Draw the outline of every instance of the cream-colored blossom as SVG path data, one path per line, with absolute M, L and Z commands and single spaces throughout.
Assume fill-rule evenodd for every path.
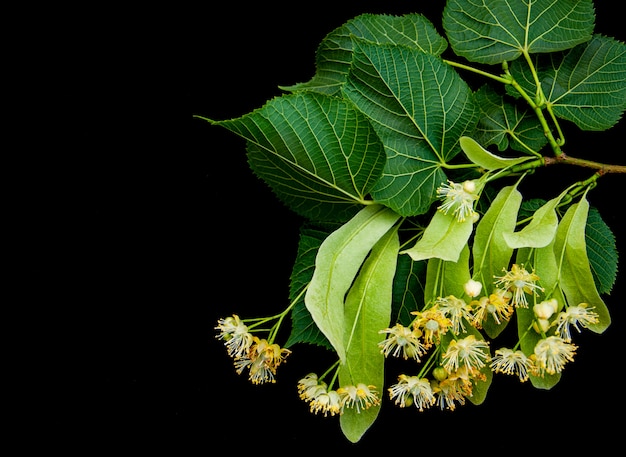
M 266 339 L 261 339 L 255 336 L 252 344 L 246 356 L 235 358 L 235 367 L 238 374 L 241 374 L 245 368 L 249 368 L 249 379 L 254 384 L 260 384 L 269 382 L 274 383 L 275 379 L 276 370 L 279 365 L 284 362 L 286 358 L 291 352 L 289 349 L 282 348 L 277 344 L 269 344 Z
M 448 180 L 448 183 L 442 183 L 437 189 L 437 196 L 445 201 L 437 209 L 446 215 L 451 209 L 453 214 L 459 222 L 465 221 L 467 217 L 474 218 L 475 212 L 473 208 L 474 202 L 479 198 L 476 192 L 477 188 L 475 181 L 468 180 L 461 184 Z
M 408 376 L 402 373 L 398 378 L 398 383 L 394 384 L 388 389 L 391 401 L 395 399 L 395 404 L 403 408 L 414 403 L 420 412 L 426 408 L 428 408 L 434 404 L 436 400 L 429 381 L 425 378 L 421 378 L 417 376 Z
M 488 296 L 484 296 L 477 300 L 473 300 L 470 304 L 472 311 L 471 324 L 476 328 L 481 329 L 489 316 L 493 318 L 496 324 L 499 325 L 504 321 L 508 321 L 511 317 L 514 311 L 514 307 L 509 303 L 512 296 L 511 292 L 503 289 L 496 289 Z
M 310 411 L 315 414 L 322 413 L 325 417 L 329 414 L 332 416 L 342 414 L 342 408 L 341 399 L 337 391 L 332 390 L 321 392 L 310 402 Z
M 218 321 L 218 325 L 214 328 L 220 331 L 216 338 L 223 340 L 229 356 L 236 358 L 247 355 L 249 349 L 253 342 L 253 335 L 248 331 L 248 327 L 243 323 L 237 315 L 234 315 L 229 317 L 220 319 Z
M 570 306 L 565 310 L 559 313 L 552 325 L 556 325 L 556 333 L 565 341 L 570 342 L 572 338 L 571 337 L 570 327 L 574 327 L 580 334 L 581 328 L 588 328 L 588 325 L 597 324 L 599 320 L 599 315 L 593 311 L 593 308 L 589 308 L 587 303 L 582 303 L 576 306 Z
M 539 340 L 535 346 L 534 351 L 534 362 L 538 375 L 542 377 L 545 373 L 554 374 L 561 372 L 565 364 L 574 360 L 574 356 L 577 349 L 575 345 L 566 341 L 559 336 L 552 336 Z
M 352 385 L 343 386 L 336 390 L 341 399 L 342 408 L 354 408 L 358 414 L 362 410 L 367 409 L 380 403 L 380 399 L 376 390 L 375 391 L 375 386 L 362 383 L 358 383 L 356 386 Z
M 449 318 L 452 324 L 452 329 L 454 333 L 466 332 L 464 321 L 468 321 L 472 319 L 472 308 L 462 299 L 457 298 L 453 294 L 446 297 L 439 297 L 435 302 L 439 309 L 445 316 Z
M 405 359 L 412 358 L 419 362 L 420 356 L 424 354 L 427 349 L 419 339 L 422 333 L 420 330 L 408 328 L 400 324 L 397 324 L 392 327 L 381 330 L 378 333 L 391 335 L 377 345 L 381 348 L 381 353 L 387 357 L 390 353 L 395 357 L 401 356 Z
M 416 315 L 416 317 L 413 322 L 414 329 L 420 330 L 423 336 L 424 346 L 429 349 L 433 343 L 438 343 L 442 335 L 446 333 L 452 325 L 452 321 L 441 311 L 437 305 L 435 305 L 426 310 L 411 312 Z
M 512 349 L 503 347 L 495 351 L 493 358 L 492 356 L 490 367 L 496 373 L 502 373 L 510 375 L 517 375 L 522 383 L 529 379 L 529 375 L 533 370 L 533 361 L 520 350 L 513 351 Z
M 489 345 L 487 341 L 477 339 L 472 333 L 464 338 L 456 340 L 452 340 L 448 346 L 442 360 L 442 365 L 448 373 L 454 372 L 461 367 L 466 367 L 471 370 L 478 370 L 484 366 L 490 357 L 487 351 Z
M 513 264 L 510 271 L 505 271 L 504 276 L 495 276 L 496 280 L 495 285 L 509 291 L 513 294 L 512 303 L 515 307 L 519 307 L 528 308 L 528 303 L 526 294 L 537 294 L 537 291 L 543 291 L 543 288 L 536 283 L 540 278 L 534 272 L 529 272 L 521 265 Z
M 436 405 L 440 407 L 441 410 L 446 409 L 454 411 L 457 403 L 464 406 L 466 400 L 465 400 L 467 389 L 465 382 L 457 378 L 457 379 L 446 378 L 446 380 L 440 381 L 431 380 L 431 386 L 436 398 Z

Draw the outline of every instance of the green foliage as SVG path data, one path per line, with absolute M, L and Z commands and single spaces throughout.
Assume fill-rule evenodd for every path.
M 444 38 L 440 36 L 430 21 L 422 15 L 412 14 L 401 16 L 363 14 L 349 21 L 326 36 L 319 46 L 316 55 L 316 73 L 310 81 L 289 86 L 282 86 L 284 90 L 292 91 L 305 90 L 315 91 L 331 95 L 338 95 L 350 69 L 352 61 L 353 39 L 361 39 L 378 44 L 402 45 L 411 48 L 430 54 L 439 55 L 447 48 L 448 44 Z
M 305 304 L 317 326 L 332 344 L 342 362 L 346 361 L 347 342 L 344 337 L 346 327 L 351 327 L 352 322 L 345 317 L 346 312 L 344 301 L 362 264 L 372 248 L 398 220 L 399 216 L 391 210 L 381 205 L 371 205 L 363 208 L 357 215 L 326 238 L 318 250 L 315 260 L 315 269 L 305 296 Z
M 432 373 L 452 341 L 472 335 L 490 343 L 516 319 L 517 349 L 533 358 L 537 343 L 558 334 L 558 314 L 585 302 L 598 318 L 580 326 L 601 334 L 611 323 L 609 312 L 600 294 L 610 293 L 616 278 L 618 255 L 613 234 L 586 197 L 606 173 L 625 173 L 619 166 L 599 164 L 572 145 L 566 156 L 561 149 L 565 139 L 560 121 L 570 122 L 580 130 L 607 130 L 618 122 L 626 108 L 626 44 L 594 32 L 595 15 L 592 0 L 489 1 L 447 0 L 442 20 L 445 37 L 423 15 L 360 15 L 328 34 L 317 48 L 315 74 L 309 81 L 282 87 L 286 93 L 254 111 L 232 120 L 204 119 L 245 139 L 250 167 L 290 209 L 305 218 L 290 287 L 292 330 L 285 346 L 313 343 L 337 354 L 339 385 L 372 384 L 383 397 L 386 374 L 381 331 L 397 324 L 418 329 L 417 314 L 438 309 L 440 300 L 460 299 L 468 312 L 459 328 L 442 320 L 427 362 L 418 363 L 420 375 L 437 386 Z M 589 178 L 564 185 L 560 193 L 527 200 L 519 189 L 531 171 L 559 162 L 585 166 Z M 341 410 L 341 430 L 350 441 L 357 442 L 377 418 L 381 405 L 375 403 Z M 461 373 L 448 373 L 447 382 L 467 376 L 471 394 L 463 394 L 474 404 L 483 403 L 497 368 L 487 366 Z M 550 372 L 530 372 L 531 384 L 549 390 L 561 380 L 561 367 Z M 553 313 L 544 318 L 533 307 L 544 302 L 556 303 Z M 439 406 L 452 408 L 440 389 L 435 391 Z M 469 73 L 484 80 L 475 89 L 464 77 Z M 470 279 L 481 284 L 481 291 L 469 293 Z
M 537 0 L 530 2 L 522 2 L 515 0 L 480 2 L 469 0 L 448 0 L 444 10 L 443 23 L 450 44 L 455 53 L 472 62 L 487 64 L 496 64 L 517 59 L 524 53 L 532 54 L 554 52 L 564 50 L 589 40 L 594 27 L 595 16 L 592 0 Z
M 384 328 L 389 324 L 391 315 L 392 287 L 399 247 L 397 227 L 387 232 L 374 246 L 371 253 L 366 259 L 345 300 L 345 320 L 351 324 L 345 326 L 344 337 L 346 352 L 346 360 L 339 370 L 339 378 L 341 385 L 355 385 L 365 380 L 375 386 L 384 386 L 384 365 L 385 359 L 377 344 L 380 340 L 379 329 Z M 350 409 L 341 417 L 341 426 L 347 438 L 356 443 L 376 418 L 381 405 L 377 405 L 362 412 L 357 412 Z
M 592 307 L 599 316 L 599 322 L 587 326 L 591 330 L 601 334 L 610 324 L 609 312 L 595 286 L 587 254 L 585 232 L 589 205 L 586 199 L 582 199 L 581 201 L 569 207 L 559 224 L 555 240 L 555 250 L 559 267 L 559 283 L 568 302 L 576 304 L 585 303 Z

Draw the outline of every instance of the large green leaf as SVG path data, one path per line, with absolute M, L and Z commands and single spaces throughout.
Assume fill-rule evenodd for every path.
M 221 121 L 207 121 L 227 128 L 247 140 L 249 164 L 255 174 L 265 181 L 288 207 L 302 216 L 315 220 L 346 220 L 356 212 L 365 201 L 366 196 L 381 174 L 385 159 L 384 149 L 373 128 L 366 118 L 348 102 L 337 98 L 314 93 L 298 93 L 272 99 L 263 107 L 236 119 Z
M 315 270 L 305 295 L 305 304 L 317 326 L 329 340 L 342 362 L 346 362 L 346 349 L 344 335 L 346 324 L 344 305 L 345 297 L 365 259 L 372 248 L 378 241 L 398 220 L 400 216 L 388 208 L 381 205 L 371 205 L 365 207 L 350 220 L 328 236 L 321 245 L 316 256 Z
M 485 64 L 495 64 L 516 59 L 524 52 L 531 53 L 542 53 L 559 51 L 571 48 L 590 39 L 596 18 L 592 0 L 448 0 L 444 10 L 442 24 L 454 53 L 470 61 Z
M 597 131 L 607 130 L 618 122 L 626 108 L 626 44 L 605 36 L 595 35 L 592 40 L 569 51 L 557 67 L 541 72 L 542 88 L 554 112 L 558 117 L 572 121 L 582 130 Z
M 556 116 L 574 122 L 580 129 L 588 131 L 603 131 L 613 126 L 618 122 L 626 108 L 626 87 L 623 83 L 626 78 L 626 44 L 609 37 L 594 35 L 592 39 L 566 52 L 555 53 L 544 56 L 534 56 L 532 62 L 536 69 L 547 104 L 551 106 Z M 534 94 L 538 91 L 532 70 L 523 61 L 513 62 L 510 69 L 512 76 L 527 93 Z M 513 91 L 511 86 L 507 86 L 507 92 L 515 96 L 520 95 Z
M 618 261 L 618 254 L 615 237 L 609 226 L 605 223 L 597 209 L 590 206 L 585 234 L 587 251 L 594 280 L 599 293 L 610 293 L 617 277 Z
M 387 160 L 382 177 L 372 190 L 372 198 L 404 216 L 418 215 L 426 212 L 436 198 L 436 188 L 447 179 L 440 167 L 460 152 L 459 138 L 475 125 L 477 112 L 471 90 L 455 71 L 440 58 L 417 50 L 399 46 L 376 45 L 360 40 L 354 40 L 354 60 L 343 92 L 372 122 L 385 147 Z
M 425 280 L 428 261 L 414 261 L 407 255 L 403 255 L 398 257 L 396 272 L 394 279 L 392 307 L 392 317 L 393 323 L 400 323 L 408 327 L 415 317 L 411 312 L 422 309 L 424 305 L 424 298 Z
M 294 306 L 291 314 L 292 324 L 290 336 L 284 346 L 288 348 L 298 343 L 305 343 L 316 344 L 332 351 L 332 346 L 328 340 L 315 324 L 311 315 L 305 305 L 302 293 L 311 281 L 315 268 L 315 258 L 322 243 L 330 233 L 330 230 L 323 230 L 305 223 L 301 228 L 296 259 L 291 273 L 289 297 L 291 301 L 298 299 Z
M 345 308 L 346 327 L 345 332 L 346 362 L 340 366 L 339 375 L 340 385 L 356 385 L 360 383 L 374 386 L 379 395 L 384 395 L 384 372 L 385 358 L 378 345 L 381 339 L 379 331 L 390 326 L 393 280 L 398 256 L 399 244 L 397 227 L 387 232 L 376 244 L 361 269 L 346 297 Z M 343 433 L 351 442 L 357 442 L 378 416 L 380 404 L 359 412 L 349 408 L 344 410 L 340 422 Z
M 409 14 L 402 16 L 363 14 L 350 20 L 327 35 L 319 45 L 316 54 L 316 73 L 310 81 L 289 86 L 281 86 L 282 89 L 291 91 L 304 90 L 311 90 L 333 95 L 337 95 L 346 79 L 352 59 L 352 36 L 379 44 L 395 44 L 402 45 L 417 49 L 430 54 L 439 55 L 448 47 L 447 42 L 437 31 L 430 21 L 424 16 L 417 14 Z

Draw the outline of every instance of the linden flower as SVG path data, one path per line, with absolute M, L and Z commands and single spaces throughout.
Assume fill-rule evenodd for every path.
M 481 329 L 488 316 L 491 315 L 496 323 L 500 325 L 502 321 L 508 321 L 514 312 L 514 308 L 509 302 L 512 296 L 511 293 L 503 289 L 496 289 L 491 295 L 482 297 L 478 300 L 473 300 L 470 304 L 473 311 L 473 316 L 470 323 L 476 328 Z
M 514 264 L 509 272 L 505 270 L 505 274 L 501 277 L 496 276 L 497 281 L 495 283 L 496 286 L 502 286 L 503 289 L 508 290 L 513 293 L 512 302 L 514 306 L 526 308 L 528 307 L 528 302 L 525 294 L 536 294 L 538 289 L 539 290 L 543 291 L 543 288 L 535 283 L 540 279 L 534 272 L 529 272 L 521 266 Z
M 465 301 L 454 296 L 452 295 L 444 298 L 438 298 L 435 302 L 443 314 L 451 320 L 453 332 L 456 333 L 465 332 L 465 327 L 463 323 L 464 320 L 470 320 L 472 317 L 472 309 Z
M 423 411 L 425 407 L 428 408 L 434 404 L 436 400 L 432 388 L 428 379 L 415 376 L 408 376 L 402 373 L 398 378 L 398 383 L 393 385 L 388 390 L 392 401 L 395 397 L 395 404 L 403 408 L 412 404 L 415 404 L 419 411 Z
M 589 325 L 598 323 L 599 319 L 599 315 L 590 308 L 588 308 L 588 303 L 582 303 L 576 306 L 570 306 L 564 311 L 560 312 L 552 325 L 556 325 L 556 332 L 565 342 L 570 342 L 571 340 L 570 326 L 574 327 L 580 334 L 581 330 L 580 326 L 587 329 Z
M 260 339 L 257 337 L 253 337 L 254 343 L 250 348 L 247 355 L 236 359 L 235 366 L 237 373 L 241 374 L 246 367 L 249 368 L 249 379 L 254 384 L 260 384 L 268 382 L 274 383 L 276 370 L 277 368 L 291 352 L 289 349 L 282 348 L 277 344 L 270 344 L 264 339 Z
M 440 407 L 441 410 L 446 409 L 454 411 L 456 407 L 455 401 L 461 405 L 465 405 L 465 400 L 467 389 L 467 385 L 459 378 L 455 379 L 447 378 L 442 381 L 431 381 L 431 386 L 436 398 L 436 405 Z
M 391 335 L 377 345 L 381 347 L 381 351 L 386 357 L 391 353 L 394 357 L 398 357 L 401 352 L 404 359 L 412 358 L 419 362 L 419 357 L 425 353 L 427 349 L 420 341 L 421 331 L 417 330 L 413 330 L 396 323 L 393 327 L 381 330 L 377 333 L 385 333 Z
M 577 347 L 558 336 L 550 336 L 539 341 L 536 345 L 534 349 L 535 364 L 536 370 L 539 376 L 543 376 L 544 373 L 553 374 L 561 372 L 565 364 L 574 360 L 574 357 Z
M 352 385 L 340 387 L 337 391 L 341 399 L 342 408 L 355 408 L 358 414 L 362 410 L 367 409 L 380 403 L 380 400 L 374 386 L 370 385 L 369 386 L 363 383 L 356 384 L 356 386 Z
M 467 367 L 470 371 L 478 370 L 486 365 L 486 362 L 489 358 L 489 354 L 483 350 L 488 349 L 489 345 L 487 341 L 479 340 L 472 334 L 462 339 L 451 341 L 442 359 L 442 365 L 449 373 L 454 372 L 461 367 Z
M 236 314 L 231 317 L 224 318 L 218 320 L 218 326 L 214 328 L 221 331 L 216 337 L 216 338 L 224 340 L 224 343 L 227 349 L 228 355 L 234 358 L 238 358 L 246 355 L 253 342 L 253 335 L 248 332 L 248 328 L 240 319 Z
M 340 395 L 335 390 L 322 392 L 310 401 L 310 411 L 315 414 L 319 413 L 323 413 L 326 418 L 329 413 L 332 416 L 342 413 L 342 407 Z
M 532 372 L 533 368 L 533 361 L 520 350 L 513 351 L 512 349 L 506 348 L 503 347 L 495 351 L 490 367 L 496 373 L 502 373 L 510 375 L 517 375 L 522 383 L 529 379 L 529 372 Z
M 475 181 L 468 180 L 461 184 L 448 180 L 448 184 L 442 184 L 437 189 L 437 196 L 445 201 L 437 209 L 446 215 L 450 209 L 459 222 L 464 222 L 468 216 L 473 218 L 476 214 L 473 208 L 473 204 L 478 198 L 476 191 L 476 185 Z
M 419 330 L 423 333 L 424 344 L 426 348 L 430 348 L 434 342 L 439 342 L 441 335 L 445 334 L 452 325 L 452 321 L 441 311 L 437 305 L 434 306 L 422 312 L 416 311 L 411 313 L 417 316 L 413 323 L 414 329 Z
M 318 380 L 318 375 L 314 373 L 310 373 L 298 381 L 297 389 L 300 398 L 306 401 L 310 401 L 315 398 L 320 394 L 326 391 L 327 387 L 325 383 Z

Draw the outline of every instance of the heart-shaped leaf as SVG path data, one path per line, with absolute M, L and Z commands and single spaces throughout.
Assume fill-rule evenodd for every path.
M 447 179 L 440 167 L 460 152 L 459 138 L 475 125 L 477 111 L 471 90 L 455 71 L 440 58 L 417 50 L 399 46 L 386 46 L 355 40 L 354 49 L 354 60 L 343 92 L 372 122 L 385 147 L 387 161 L 381 178 L 372 190 L 372 196 L 378 202 L 390 207 L 403 216 L 419 215 L 427 211 L 436 198 L 436 188 Z
M 442 23 L 454 52 L 470 61 L 486 64 L 496 64 L 514 60 L 525 52 L 530 54 L 560 51 L 571 48 L 590 39 L 594 28 L 595 16 L 592 0 L 535 0 L 531 1 L 509 0 L 476 1 L 460 0 L 448 0 L 444 10 Z

